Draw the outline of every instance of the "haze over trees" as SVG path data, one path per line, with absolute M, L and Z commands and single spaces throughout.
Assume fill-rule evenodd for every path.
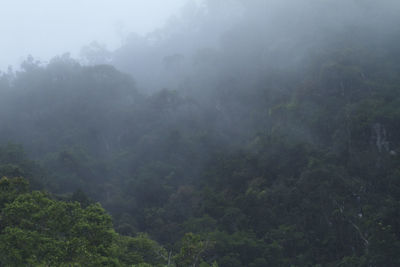
M 80 60 L 67 55 L 56 56 L 46 65 L 29 56 L 18 71 L 0 72 L 0 235 L 0 265 L 9 266 L 199 266 L 203 267 L 326 266 L 400 266 L 400 29 L 400 4 L 396 1 L 318 0 L 284 1 L 254 0 L 209 0 L 199 4 L 189 4 L 163 27 L 145 36 L 131 34 L 118 49 L 112 51 L 96 42 L 83 47 Z

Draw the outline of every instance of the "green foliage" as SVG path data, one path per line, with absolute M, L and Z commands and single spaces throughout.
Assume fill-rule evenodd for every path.
M 204 240 L 198 235 L 191 233 L 186 233 L 180 242 L 180 253 L 174 256 L 174 260 L 177 267 L 190 266 L 198 266 L 202 267 L 205 266 L 209 266 L 208 264 L 204 263 L 202 255 L 209 249 L 211 248 L 212 243 L 208 240 Z
M 15 200 L 19 194 L 27 193 L 28 192 L 29 184 L 25 179 L 21 178 L 16 178 L 10 179 L 4 176 L 0 179 L 0 208 L 3 209 L 5 205 L 6 204 L 11 202 Z
M 0 257 L 0 265 L 11 266 L 21 266 L 25 265 L 46 266 L 129 266 L 133 264 L 149 264 L 149 266 L 163 266 L 165 251 L 154 241 L 143 235 L 136 237 L 129 237 L 119 236 L 112 228 L 111 218 L 99 204 L 91 204 L 84 208 L 77 202 L 64 202 L 51 199 L 47 194 L 38 191 L 28 192 L 28 183 L 22 178 L 9 179 L 4 176 L 0 181 L 0 187 L 3 206 L 1 210 Z
M 119 247 L 118 256 L 121 262 L 127 266 L 144 266 L 142 267 L 151 266 L 164 266 L 165 261 L 168 257 L 166 250 L 159 245 L 155 241 L 150 239 L 146 234 L 140 234 L 135 237 L 121 236 L 118 238 L 117 243 Z
M 111 219 L 98 204 L 91 205 L 83 210 L 77 202 L 69 203 L 52 200 L 43 193 L 36 192 L 21 194 L 13 201 L 6 205 L 1 214 L 3 230 L 1 236 L 2 251 L 0 261 L 5 265 L 44 264 L 57 265 L 63 263 L 77 263 L 89 266 L 95 266 L 103 261 L 107 261 L 114 234 L 111 225 Z
M 4 144 L 9 140 L 23 144 L 28 154 L 18 144 L 0 145 L 0 265 L 9 266 L 175 266 L 251 267 L 274 266 L 400 266 L 400 158 L 400 109 L 398 47 L 381 40 L 382 44 L 369 44 L 369 40 L 348 40 L 337 35 L 338 40 L 301 62 L 301 70 L 256 66 L 258 74 L 247 72 L 234 51 L 205 51 L 207 60 L 200 62 L 201 68 L 213 70 L 218 76 L 206 81 L 187 82 L 185 91 L 164 89 L 151 95 L 140 95 L 130 77 L 107 65 L 83 66 L 67 56 L 58 57 L 44 67 L 30 57 L 15 75 L 0 77 L 0 141 Z M 229 59 L 240 65 L 219 70 L 215 65 L 218 59 Z M 99 203 L 90 200 L 98 201 L 111 213 L 117 230 L 125 236 L 116 233 L 113 229 L 112 220 Z M 20 177 L 26 177 L 33 188 L 51 192 L 28 191 L 28 182 Z M 192 86 L 205 94 L 191 93 Z M 251 66 L 258 60 L 257 56 L 249 60 Z M 234 41 L 228 46 L 237 47 Z
M 6 176 L 11 178 L 16 177 L 30 177 L 29 181 L 32 187 L 36 189 L 43 186 L 46 182 L 44 178 L 44 172 L 42 168 L 35 162 L 29 159 L 28 158 L 21 145 L 11 144 L 13 143 L 9 143 L 3 146 L 0 146 L 0 177 Z

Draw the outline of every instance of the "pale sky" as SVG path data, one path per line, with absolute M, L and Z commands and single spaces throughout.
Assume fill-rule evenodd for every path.
M 162 26 L 170 16 L 177 14 L 182 6 L 192 0 L 0 0 L 0 69 L 4 70 L 8 65 L 18 65 L 27 55 L 31 55 L 40 60 L 45 61 L 54 56 L 67 52 L 71 52 L 73 56 L 77 56 L 82 46 L 94 41 L 105 44 L 111 49 L 115 48 L 120 44 L 121 38 L 126 33 L 133 32 L 144 34 Z

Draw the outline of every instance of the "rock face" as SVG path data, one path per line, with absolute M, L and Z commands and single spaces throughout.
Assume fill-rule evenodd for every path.
M 379 152 L 383 152 L 384 151 L 389 152 L 389 143 L 387 139 L 387 133 L 386 129 L 383 125 L 379 123 L 375 123 L 373 126 L 373 134 L 372 138 L 374 141 Z

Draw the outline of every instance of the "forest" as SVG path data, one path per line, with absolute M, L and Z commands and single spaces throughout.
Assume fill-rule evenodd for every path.
M 16 69 L 0 72 L 0 266 L 63 266 L 210 267 L 325 266 L 400 267 L 400 27 L 400 5 L 397 1 L 343 0 L 315 1 L 236 0 L 216 1 L 208 0 L 202 5 L 187 5 L 181 15 L 147 36 L 130 35 L 118 49 L 110 50 L 96 42 L 83 47 L 80 59 L 66 54 L 56 56 L 47 64 L 30 56 Z

